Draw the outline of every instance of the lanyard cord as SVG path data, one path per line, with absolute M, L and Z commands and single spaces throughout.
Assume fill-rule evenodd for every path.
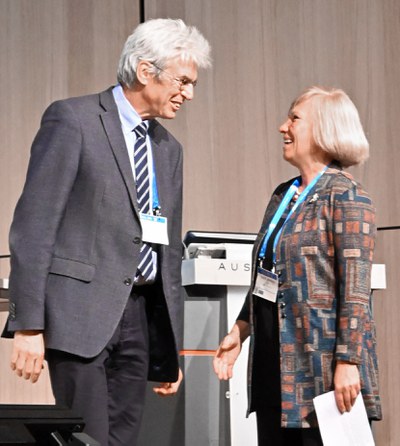
M 265 236 L 259 253 L 259 260 L 260 264 L 264 260 L 268 241 L 281 217 L 295 194 L 300 183 L 299 179 L 295 179 L 283 198 L 279 206 L 272 219 Z M 294 212 L 306 198 L 310 191 L 315 185 L 322 175 L 327 170 L 328 166 L 325 166 L 323 170 L 317 174 L 303 191 L 289 212 L 282 226 L 275 237 L 273 247 L 273 266 L 276 262 L 276 247 L 285 224 Z

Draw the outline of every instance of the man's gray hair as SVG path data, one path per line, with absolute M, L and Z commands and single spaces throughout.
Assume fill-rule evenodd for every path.
M 210 46 L 208 42 L 198 30 L 192 26 L 188 26 L 180 19 L 151 19 L 137 26 L 133 32 L 126 41 L 120 58 L 117 75 L 117 81 L 131 89 L 136 79 L 136 72 L 138 64 L 141 60 L 146 60 L 154 64 L 154 74 L 158 73 L 157 67 L 162 70 L 171 59 L 179 59 L 185 62 L 193 62 L 199 68 L 206 68 L 211 65 Z

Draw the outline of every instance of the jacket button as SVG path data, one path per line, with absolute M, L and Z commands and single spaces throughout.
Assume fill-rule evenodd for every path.
M 124 283 L 126 286 L 130 286 L 132 283 L 132 279 L 128 278 L 127 277 L 124 281 Z
M 282 319 L 285 319 L 287 317 L 285 313 L 282 313 L 281 316 Z
M 140 237 L 136 237 L 133 239 L 133 243 L 138 244 L 141 242 L 141 241 Z
M 281 302 L 280 304 L 280 308 L 283 309 L 286 307 L 286 303 L 285 302 Z
M 16 320 L 16 304 L 13 302 L 9 302 L 9 316 L 10 320 Z

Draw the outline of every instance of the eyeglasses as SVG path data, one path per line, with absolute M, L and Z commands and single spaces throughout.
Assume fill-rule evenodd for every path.
M 164 73 L 168 76 L 169 76 L 171 80 L 176 82 L 178 85 L 180 90 L 182 90 L 186 88 L 186 87 L 190 85 L 194 88 L 197 84 L 197 80 L 192 81 L 186 77 L 184 77 L 178 78 L 173 76 L 172 74 L 165 70 L 152 63 L 152 65 L 160 71 Z

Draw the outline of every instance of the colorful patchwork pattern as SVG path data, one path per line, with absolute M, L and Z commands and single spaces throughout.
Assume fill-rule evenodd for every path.
M 381 419 L 381 410 L 378 387 L 378 371 L 375 347 L 375 329 L 370 310 L 370 274 L 376 233 L 375 220 L 375 211 L 369 196 L 349 174 L 336 168 L 330 168 L 319 180 L 311 194 L 298 208 L 284 227 L 277 248 L 277 261 L 276 270 L 280 277 L 278 300 L 280 316 L 282 427 L 307 427 L 317 425 L 312 401 L 315 396 L 333 389 L 333 373 L 336 359 L 358 364 L 362 382 L 362 391 L 369 418 Z M 276 190 L 267 209 L 259 236 L 256 241 L 254 253 L 258 252 L 263 235 L 291 180 Z M 252 299 L 250 293 L 246 302 L 249 320 L 252 325 L 257 315 L 253 313 Z M 249 376 L 251 378 L 252 352 L 250 348 Z M 254 272 L 256 255 L 253 261 Z

